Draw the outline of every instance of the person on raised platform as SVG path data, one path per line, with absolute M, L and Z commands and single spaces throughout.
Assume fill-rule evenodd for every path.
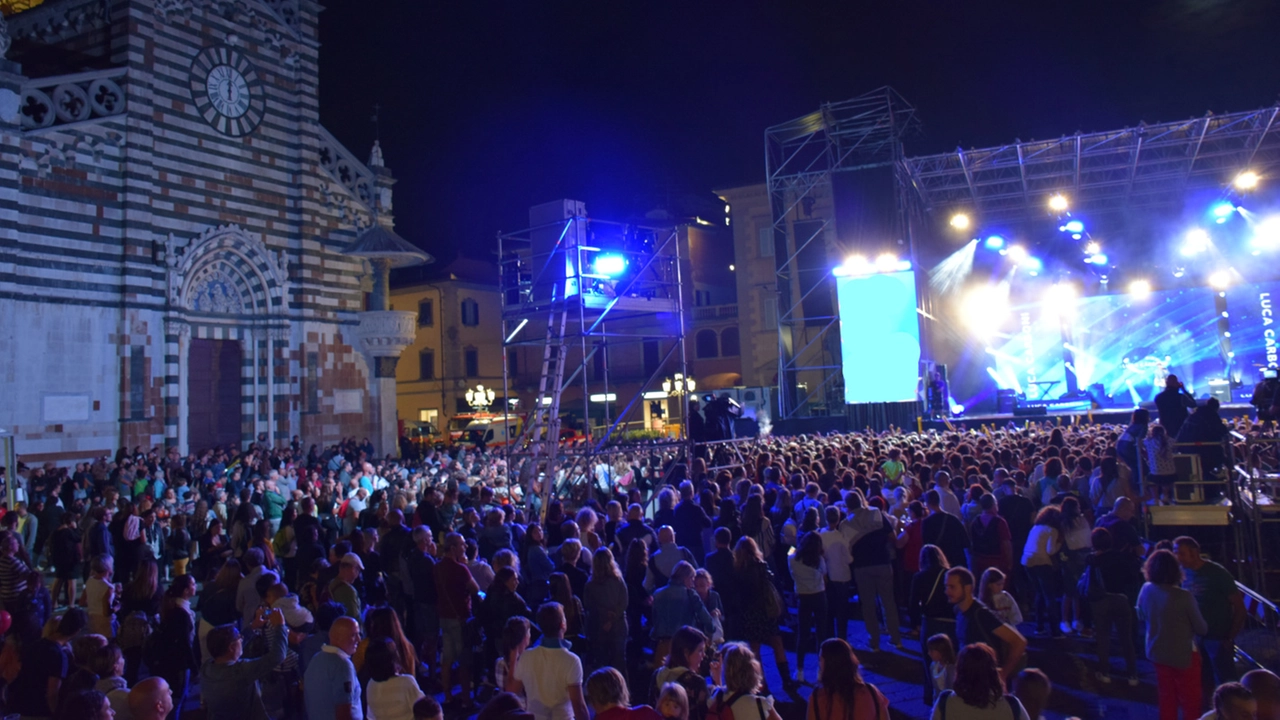
M 1196 409 L 1196 403 L 1194 399 L 1187 391 L 1176 375 L 1169 375 L 1165 382 L 1165 390 L 1158 394 L 1155 399 L 1159 422 L 1167 431 L 1170 437 L 1176 437 L 1181 427 L 1188 417 L 1188 409 Z

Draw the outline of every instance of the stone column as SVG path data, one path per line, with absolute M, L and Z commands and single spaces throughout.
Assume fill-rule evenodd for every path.
M 384 310 L 359 313 L 360 322 L 355 334 L 358 347 L 364 355 L 371 372 L 369 380 L 368 396 L 372 405 L 373 437 L 378 455 L 399 455 L 395 370 L 400 354 L 415 340 L 417 315 L 416 311 L 393 311 Z

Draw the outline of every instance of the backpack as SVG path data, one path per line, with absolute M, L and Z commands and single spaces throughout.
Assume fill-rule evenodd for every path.
M 139 611 L 131 612 L 120 624 L 117 636 L 118 644 L 122 650 L 144 647 L 154 630 L 153 622 L 146 613 Z
M 1099 569 L 1094 563 L 1088 563 L 1084 571 L 1078 579 L 1076 589 L 1079 597 L 1091 602 L 1097 602 L 1102 600 L 1107 592 Z
M 997 521 L 993 519 L 988 523 L 984 525 L 981 518 L 974 518 L 969 527 L 969 532 L 972 539 L 971 550 L 974 555 L 996 556 L 1001 554 L 1000 537 L 995 525 Z
M 735 702 L 742 697 L 745 693 L 736 693 L 725 697 L 722 691 L 717 690 L 712 696 L 704 720 L 736 720 L 732 708 Z M 761 701 L 757 697 L 756 704 L 759 715 L 759 720 L 767 720 Z M 756 720 L 753 718 L 744 718 L 741 720 Z
M 1003 695 L 1010 708 L 1012 716 L 1012 720 L 1020 720 L 1025 711 L 1020 701 L 1012 694 Z M 955 694 L 953 690 L 945 690 L 939 695 L 940 705 L 940 716 L 939 720 L 946 720 L 948 700 Z

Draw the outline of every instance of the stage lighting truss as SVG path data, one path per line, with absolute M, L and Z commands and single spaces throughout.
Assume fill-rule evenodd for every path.
M 1262 177 L 1280 163 L 1280 104 L 1254 111 L 1207 115 L 1186 121 L 1151 124 L 1117 130 L 1068 136 L 1053 140 L 1033 141 L 909 158 L 902 162 L 925 209 L 941 217 L 961 209 L 986 223 L 1015 223 L 1044 217 L 1049 197 L 1061 194 L 1071 207 L 1088 208 L 1091 218 L 1147 207 L 1177 209 L 1188 186 L 1221 188 L 1223 178 L 1234 178 L 1245 169 Z

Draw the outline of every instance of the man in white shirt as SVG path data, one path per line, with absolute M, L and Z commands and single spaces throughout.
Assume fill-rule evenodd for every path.
M 508 678 L 506 690 L 526 697 L 527 710 L 538 720 L 590 720 L 582 689 L 583 674 L 580 659 L 569 650 L 569 645 L 563 640 L 566 624 L 563 607 L 559 603 L 549 602 L 539 607 L 537 621 L 543 635 L 539 645 L 526 650 L 516 667 L 515 673 Z
M 841 529 L 841 509 L 830 505 L 826 510 L 827 527 L 818 533 L 823 542 L 823 549 L 827 575 L 826 591 L 829 614 L 834 630 L 829 636 L 842 639 L 847 638 L 849 614 L 849 588 L 852 578 L 850 566 L 852 561 L 850 549 L 851 545 Z
M 934 477 L 935 489 L 938 491 L 940 499 L 940 508 L 945 512 L 959 519 L 963 520 L 960 502 L 954 493 L 950 490 L 951 480 L 950 474 L 945 471 L 938 471 Z

